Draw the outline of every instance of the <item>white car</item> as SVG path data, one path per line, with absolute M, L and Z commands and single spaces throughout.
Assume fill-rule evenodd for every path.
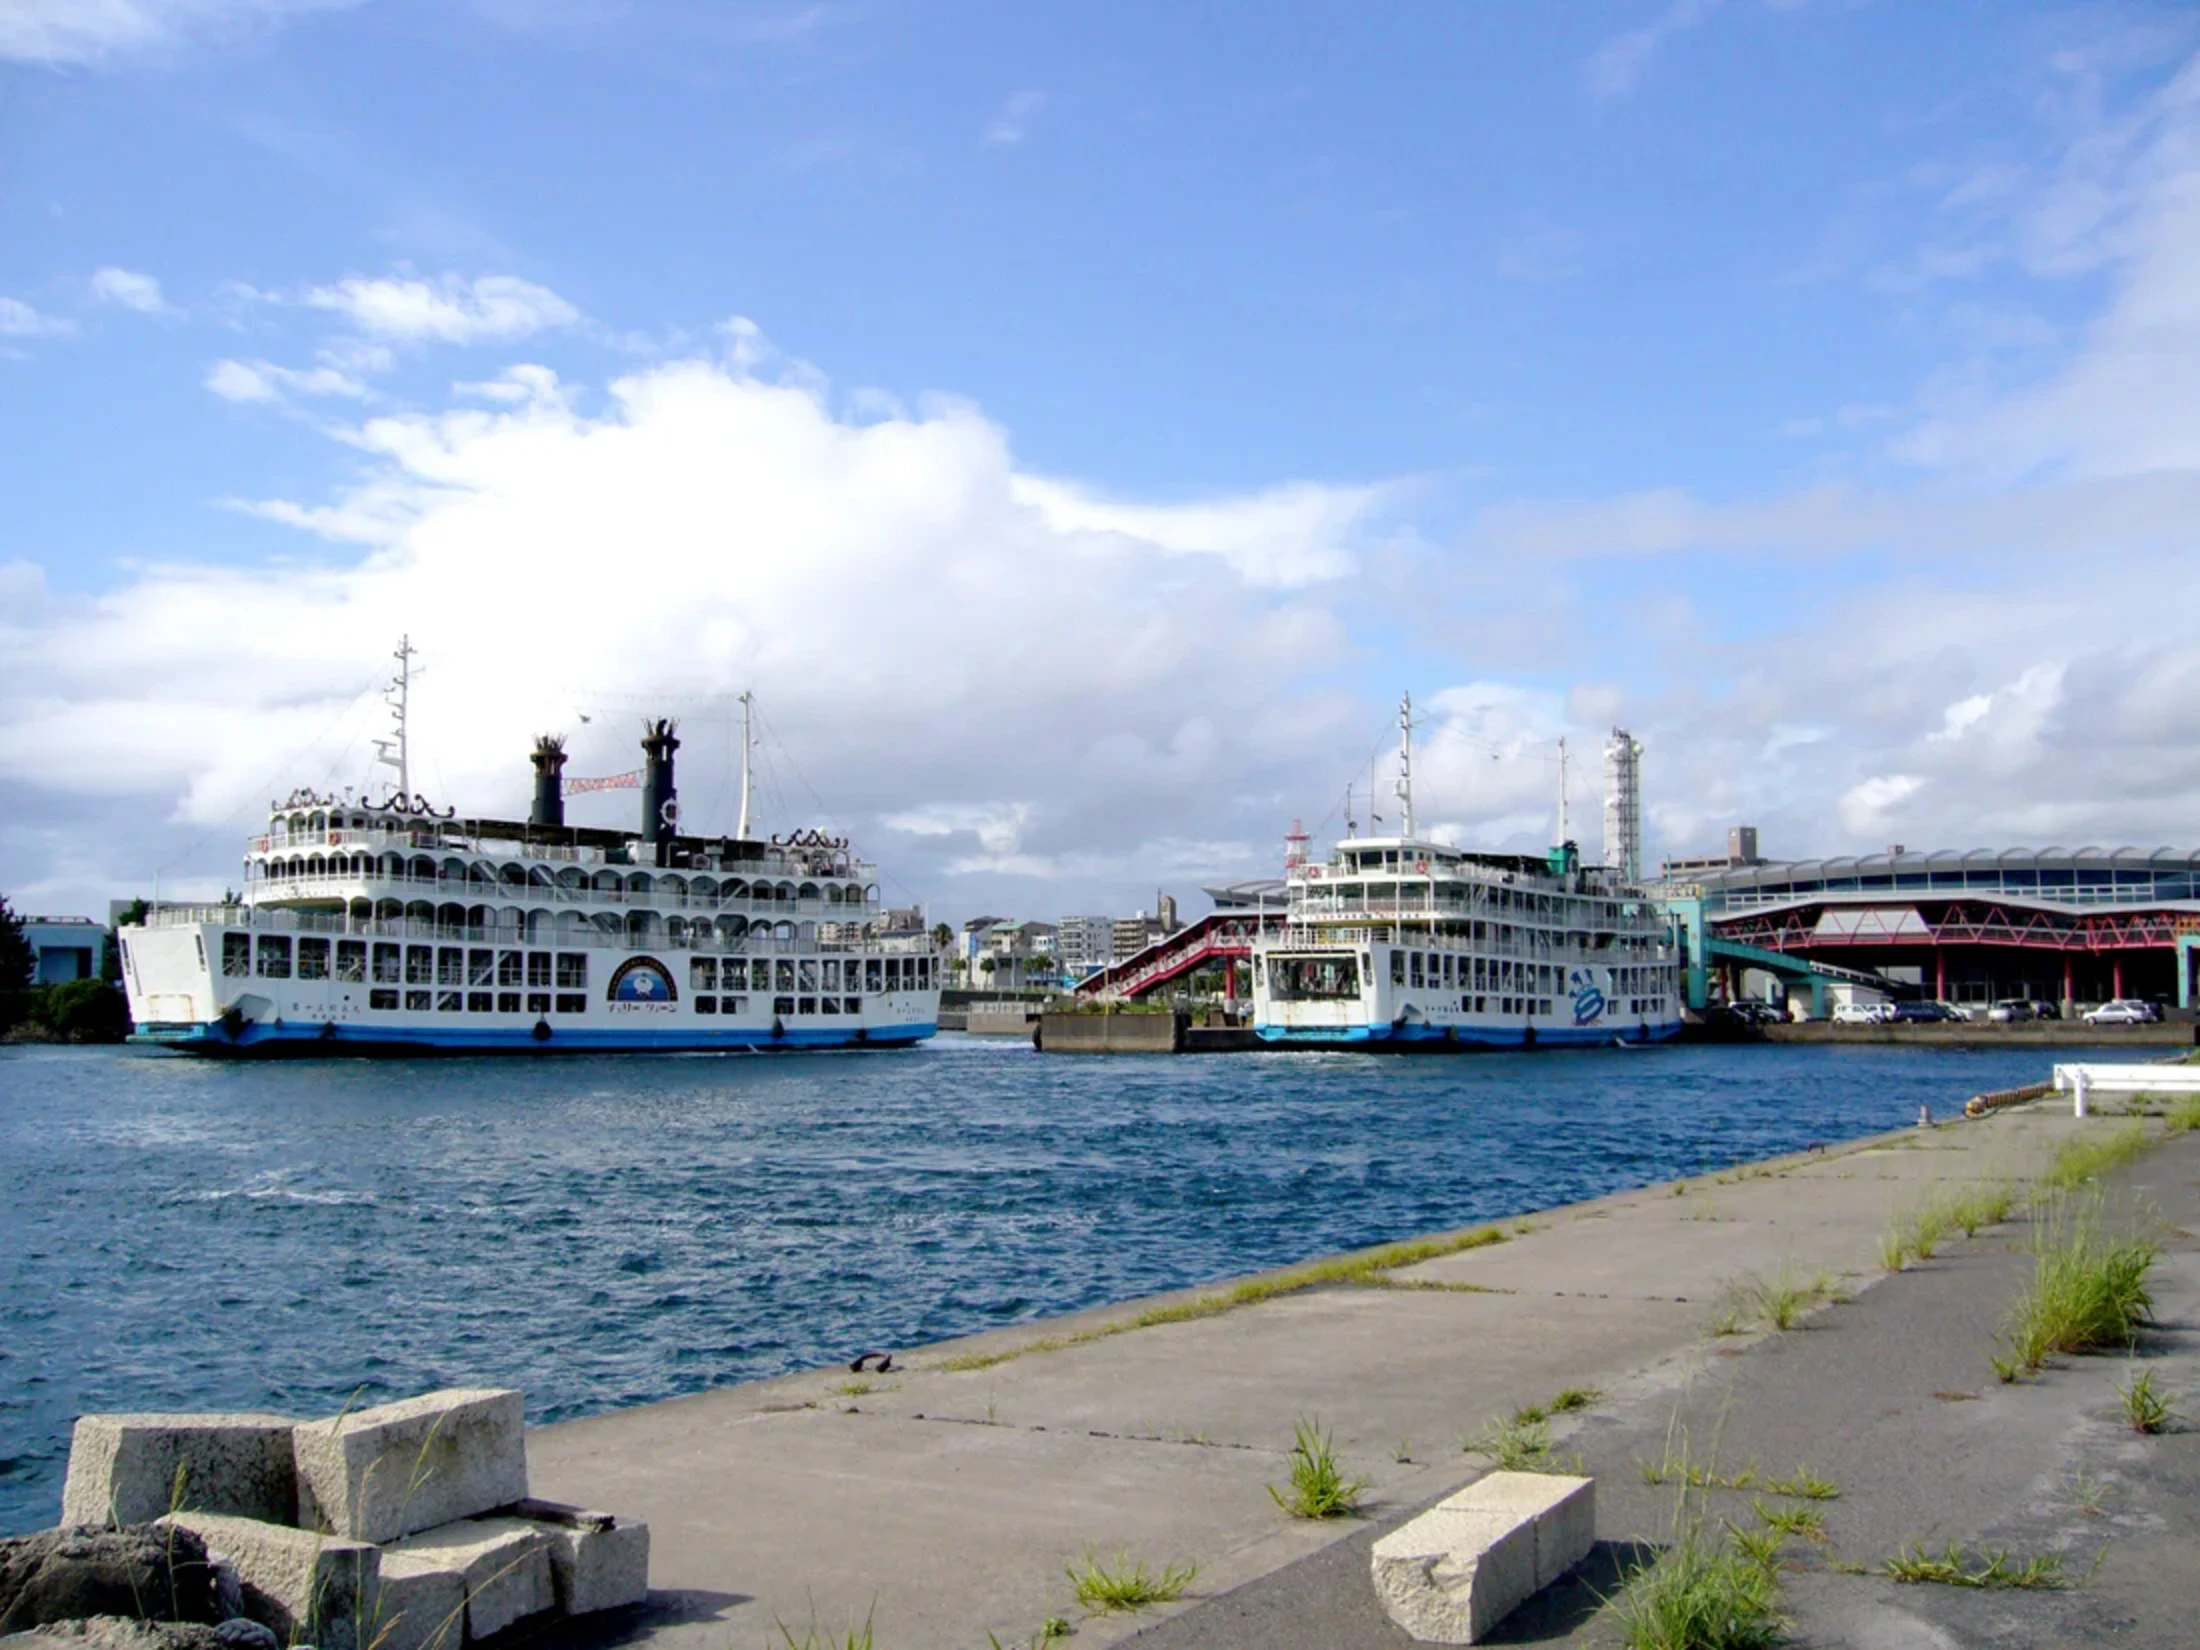
M 1892 1016 L 1892 1005 L 1881 1002 L 1844 1001 L 1835 1005 L 1831 1018 L 1833 1023 L 1845 1025 L 1873 1025 L 1885 1023 Z
M 2082 1016 L 2087 1025 L 2132 1025 L 2150 1023 L 2152 1016 L 2149 1006 L 2140 1000 L 2116 999 L 2088 1011 Z

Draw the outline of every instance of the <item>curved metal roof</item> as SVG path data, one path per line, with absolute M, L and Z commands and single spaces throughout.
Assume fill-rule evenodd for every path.
M 2058 845 L 2039 848 L 1979 848 L 1837 856 L 1704 870 L 1693 874 L 1689 880 L 1730 888 L 1851 876 L 1981 870 L 2103 869 L 2145 871 L 2200 871 L 2200 851 L 2163 847 L 2148 850 L 2128 845 L 2111 848 L 2091 844 L 2069 849 Z

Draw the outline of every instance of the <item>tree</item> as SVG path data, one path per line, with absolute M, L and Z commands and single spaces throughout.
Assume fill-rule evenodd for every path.
M 79 1043 L 115 1043 L 125 1040 L 131 1025 L 124 996 L 116 986 L 97 979 L 81 979 L 43 988 L 32 994 L 31 1019 L 54 1040 Z
M 953 945 L 955 931 L 947 924 L 943 922 L 934 926 L 930 934 L 936 948 L 945 951 Z
M 0 896 L 0 1032 L 5 1032 L 25 1017 L 36 959 L 20 920 L 4 896 Z

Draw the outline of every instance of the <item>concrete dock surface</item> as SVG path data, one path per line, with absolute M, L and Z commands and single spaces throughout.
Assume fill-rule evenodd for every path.
M 1800 1643 L 1920 1646 L 2089 1642 L 2200 1643 L 2199 1432 L 2140 1439 L 2113 1418 L 2125 1358 L 2074 1359 L 2016 1387 L 1999 1384 L 1986 1360 L 1997 1325 L 2030 1271 L 2022 1216 L 1890 1276 L 1878 1257 L 1888 1223 L 1950 1188 L 2030 1180 L 2069 1142 L 2132 1126 L 2043 1103 L 1549 1211 L 1504 1227 L 1505 1241 L 1205 1315 L 1111 1331 L 1205 1289 L 902 1353 L 889 1375 L 803 1374 L 535 1430 L 529 1442 L 534 1492 L 647 1520 L 654 1532 L 650 1606 L 602 1626 L 597 1640 L 685 1649 L 839 1642 L 868 1621 L 878 1650 L 1031 1645 L 1055 1618 L 1082 1644 L 1350 1647 L 1410 1644 L 1377 1609 L 1366 1566 L 1374 1537 L 1489 1469 L 1462 1442 L 1492 1420 L 1575 1387 L 1598 1392 L 1591 1408 L 1554 1425 L 1555 1452 L 1599 1477 L 1599 1549 L 1580 1583 L 1547 1595 L 1506 1629 L 1516 1642 L 1611 1642 L 1595 1608 L 1629 1556 L 1668 1538 L 1678 1491 L 1643 1474 L 1683 1433 L 1694 1456 L 1783 1475 L 1804 1464 L 1842 1488 L 1823 1508 L 1827 1544 L 1792 1554 L 1786 1592 Z M 2200 1133 L 2174 1139 L 2114 1179 L 2110 1199 L 2161 1221 L 2157 1330 L 2142 1348 L 2169 1394 L 2193 1390 L 2200 1343 Z M 1908 1586 L 1838 1568 L 1949 1540 L 2061 1556 L 2077 1588 L 2025 1593 Z M 1360 1517 L 1315 1523 L 1286 1517 L 1267 1490 L 1286 1481 L 1295 1422 L 1327 1428 L 1345 1468 L 1370 1482 Z M 1086 1614 L 1064 1570 L 1085 1557 L 1198 1568 L 1181 1601 L 1132 1613 Z M 1826 1275 L 1848 1296 L 1787 1333 L 1713 1334 L 1737 1285 Z M 1749 1495 L 1714 1491 L 1712 1512 L 1748 1512 Z

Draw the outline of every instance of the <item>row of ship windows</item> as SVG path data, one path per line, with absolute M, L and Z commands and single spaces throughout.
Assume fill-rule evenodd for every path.
M 1391 951 L 1391 976 L 1393 985 L 1445 989 L 1501 990 L 1518 984 L 1532 991 L 1555 992 L 1562 988 L 1564 965 L 1514 962 L 1510 959 L 1458 956 L 1451 953 Z M 1645 967 L 1623 966 L 1612 969 L 1614 996 L 1649 992 L 1657 988 L 1656 975 L 1664 971 Z
M 1613 926 L 1624 924 L 1641 906 L 1560 895 L 1536 893 L 1476 882 L 1448 889 L 1446 903 L 1469 903 L 1478 907 L 1561 921 L 1570 926 Z M 1309 885 L 1309 894 L 1326 892 L 1343 901 L 1371 898 L 1387 902 L 1400 898 L 1398 883 L 1316 882 Z M 1409 900 L 1423 894 L 1426 884 L 1404 884 Z
M 588 985 L 588 954 L 372 943 L 318 938 L 228 933 L 223 935 L 222 972 L 225 977 L 292 978 L 364 983 L 371 977 L 375 984 L 552 988 L 585 992 Z M 690 959 L 690 990 L 703 992 L 777 989 L 784 992 L 896 991 L 931 988 L 935 960 L 928 957 L 756 959 L 700 957 Z
M 590 1001 L 586 993 L 564 993 L 404 990 L 382 988 L 369 991 L 369 1010 L 414 1012 L 585 1015 Z M 773 1013 L 780 1017 L 829 1016 L 861 1016 L 863 1008 L 861 997 L 782 996 L 773 998 Z M 748 1013 L 750 1000 L 747 995 L 699 995 L 691 999 L 694 1014 L 738 1016 Z
M 1494 1001 L 1497 1014 L 1507 1017 L 1551 1017 L 1554 1012 L 1555 1000 L 1550 998 L 1490 997 L 1482 994 L 1461 997 L 1461 1011 L 1468 1013 L 1488 1013 Z M 1641 1017 L 1658 1008 L 1655 1000 L 1647 998 L 1614 999 L 1608 1006 L 1614 1014 Z

